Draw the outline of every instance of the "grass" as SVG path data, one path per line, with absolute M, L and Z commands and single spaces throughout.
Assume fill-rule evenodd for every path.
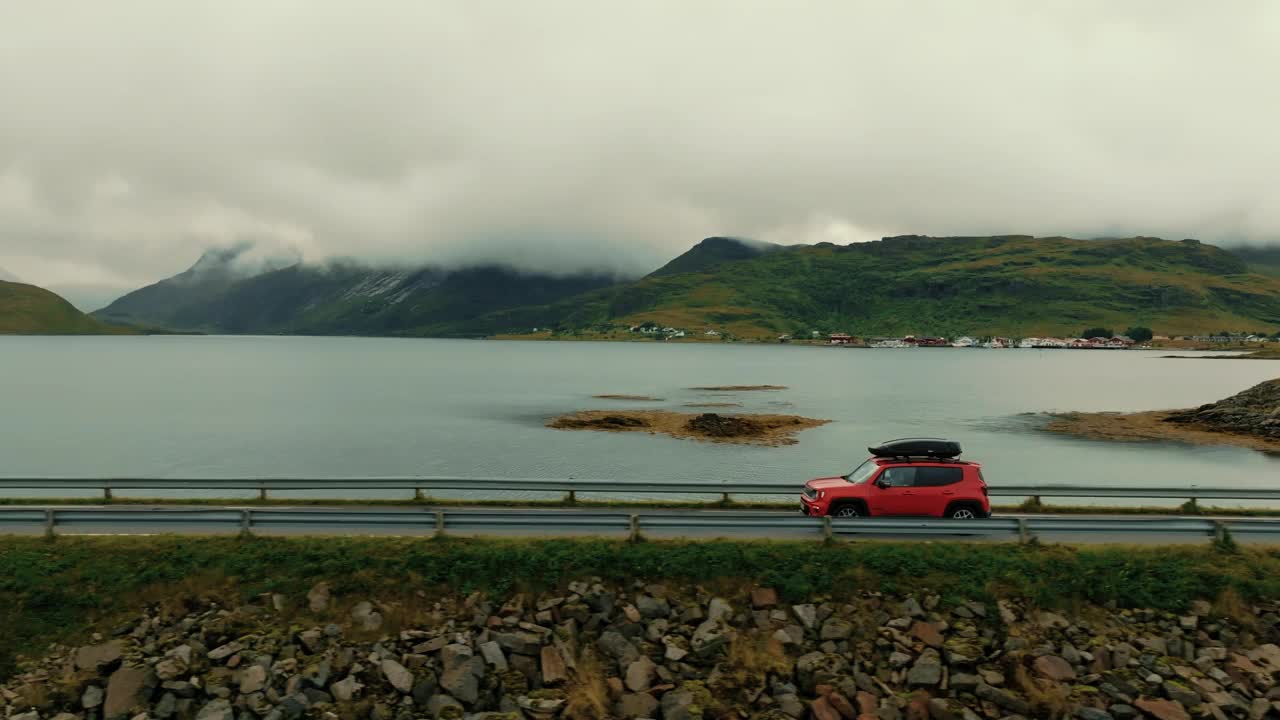
M 734 500 L 696 501 L 662 500 L 593 500 L 564 498 L 543 500 L 515 499 L 448 499 L 425 497 L 418 499 L 383 499 L 261 498 L 152 498 L 115 496 L 108 502 L 99 497 L 61 498 L 0 498 L 0 506 L 60 506 L 141 505 L 277 507 L 431 507 L 588 508 L 627 510 L 666 509 L 679 510 L 736 510 L 791 511 L 798 509 L 798 502 L 759 502 Z M 1280 517 L 1280 508 L 1250 508 L 1205 506 L 1190 502 L 1175 506 L 1079 506 L 1046 504 L 1029 499 L 1017 505 L 993 505 L 994 514 L 1029 513 L 1082 515 L 1158 515 L 1252 517 Z
M 0 281 L 0 334 L 41 334 L 64 335 L 99 334 L 134 334 L 135 330 L 107 325 L 81 312 L 63 298 L 45 289 L 26 284 Z
M 1081 602 L 1179 611 L 1195 599 L 1215 599 L 1230 591 L 1242 602 L 1280 596 L 1280 552 L 1245 548 L 1223 551 L 1210 547 L 1082 547 L 940 543 L 628 542 L 596 539 L 514 540 L 471 539 L 267 538 L 154 537 L 0 538 L 0 646 L 0 679 L 13 671 L 18 653 L 30 653 L 52 642 L 77 642 L 95 622 L 99 628 L 159 597 L 174 604 L 207 590 L 250 598 L 266 592 L 281 592 L 296 600 L 317 581 L 327 580 L 339 598 L 437 596 L 446 593 L 537 591 L 562 587 L 571 580 L 595 576 L 618 584 L 639 579 L 717 588 L 753 582 L 776 588 L 784 600 L 811 600 L 866 588 L 895 592 L 938 591 L 949 603 L 964 598 L 1016 597 L 1052 607 Z

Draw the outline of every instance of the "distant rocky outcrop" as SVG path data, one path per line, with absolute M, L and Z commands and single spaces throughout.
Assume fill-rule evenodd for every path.
M 770 586 L 723 594 L 657 585 L 608 586 L 590 580 L 540 595 L 444 597 L 406 608 L 404 599 L 382 602 L 334 596 L 326 585 L 301 598 L 269 594 L 250 604 L 224 607 L 210 602 L 157 604 L 79 648 L 56 647 L 0 688 L 0 717 L 16 720 L 299 720 L 303 718 L 401 720 L 591 720 L 647 718 L 666 720 L 967 720 L 1023 718 L 1123 719 L 1268 718 L 1280 716 L 1280 604 L 1222 606 L 1197 601 L 1185 614 L 1085 607 L 1071 617 L 1010 602 L 946 602 L 936 594 L 898 595 L 870 592 L 785 605 Z
M 1280 378 L 1261 383 L 1231 397 L 1193 409 L 1173 412 L 1164 418 L 1165 422 L 1194 426 L 1198 428 L 1220 432 L 1247 435 L 1274 440 L 1280 440 Z

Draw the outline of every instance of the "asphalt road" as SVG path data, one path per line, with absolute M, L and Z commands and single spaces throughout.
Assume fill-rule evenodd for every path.
M 641 534 L 648 538 L 820 540 L 824 535 L 821 520 L 801 516 L 798 512 L 725 510 L 644 510 L 463 507 L 311 506 L 72 506 L 0 506 L 0 534 L 43 535 L 46 511 L 55 510 L 55 532 L 61 535 L 236 534 L 242 531 L 245 510 L 251 515 L 250 529 L 254 534 L 276 536 L 353 535 L 376 536 L 431 536 L 437 532 L 437 510 L 444 513 L 446 533 L 459 536 L 536 537 L 592 536 L 626 538 L 631 532 L 631 515 L 637 515 Z M 849 539 L 961 541 L 1008 541 L 1018 539 L 1017 521 L 1043 542 L 1149 544 L 1205 543 L 1213 536 L 1213 520 L 1228 523 L 1236 542 L 1280 544 L 1280 519 L 1227 517 L 1098 514 L 1079 515 L 1001 514 L 988 521 L 933 520 L 910 518 L 838 520 L 831 523 L 835 537 Z

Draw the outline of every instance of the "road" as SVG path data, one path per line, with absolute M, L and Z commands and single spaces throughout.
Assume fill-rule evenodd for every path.
M 593 536 L 625 538 L 632 534 L 634 516 L 638 531 L 648 538 L 818 540 L 824 536 L 823 521 L 784 511 L 615 509 L 578 509 L 402 506 L 200 506 L 160 505 L 142 506 L 0 506 L 0 533 L 42 535 L 51 516 L 55 533 L 62 535 L 236 534 L 245 529 L 263 536 L 343 535 L 433 536 L 442 522 L 446 534 L 460 536 L 537 537 Z M 845 539 L 1006 541 L 1033 536 L 1043 542 L 1175 544 L 1207 542 L 1215 533 L 1214 522 L 1225 523 L 1237 541 L 1280 544 L 1280 519 L 1264 518 L 1105 514 L 1083 515 L 1002 514 L 990 520 L 965 521 L 906 518 L 838 520 L 831 523 L 833 535 Z

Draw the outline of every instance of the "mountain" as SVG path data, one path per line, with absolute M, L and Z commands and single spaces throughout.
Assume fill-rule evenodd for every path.
M 767 338 L 778 334 L 841 331 L 864 335 L 936 334 L 1071 335 L 1088 326 L 1149 326 L 1159 333 L 1195 333 L 1280 327 L 1280 279 L 1252 272 L 1243 258 L 1195 240 L 1173 241 L 1143 237 L 1096 240 L 1011 235 L 986 237 L 903 236 L 844 246 L 828 244 L 785 247 L 732 259 L 706 264 L 697 263 L 698 247 L 693 262 L 667 267 L 640 280 L 538 308 L 517 308 L 480 319 L 477 324 L 498 327 L 550 326 L 562 332 L 609 332 L 645 322 L 697 331 L 709 328 L 746 338 Z
M 0 281 L 0 334 L 103 334 L 125 332 L 120 328 L 112 327 L 82 313 L 63 298 L 47 290 L 28 284 Z
M 1241 246 L 1232 248 L 1230 252 L 1245 261 L 1251 271 L 1264 274 L 1280 277 L 1280 246 Z
M 106 321 L 136 325 L 153 325 L 170 329 L 243 334 L 384 335 L 473 337 L 490 334 L 492 327 L 478 328 L 471 325 L 474 318 L 511 307 L 544 305 L 617 282 L 612 276 L 590 274 L 559 277 L 526 273 L 494 266 L 449 270 L 433 267 L 374 269 L 351 263 L 333 263 L 323 266 L 295 264 L 246 276 L 235 264 L 239 254 L 234 250 L 208 252 L 190 270 L 122 297 L 93 315 Z
M 4 282 L 19 283 L 22 281 L 18 277 L 7 271 L 3 268 L 0 268 L 0 281 Z
M 650 278 L 692 272 L 704 272 L 724 263 L 752 258 L 782 249 L 786 246 L 769 243 L 728 237 L 711 237 L 703 240 L 688 251 L 674 259 L 650 275 Z

